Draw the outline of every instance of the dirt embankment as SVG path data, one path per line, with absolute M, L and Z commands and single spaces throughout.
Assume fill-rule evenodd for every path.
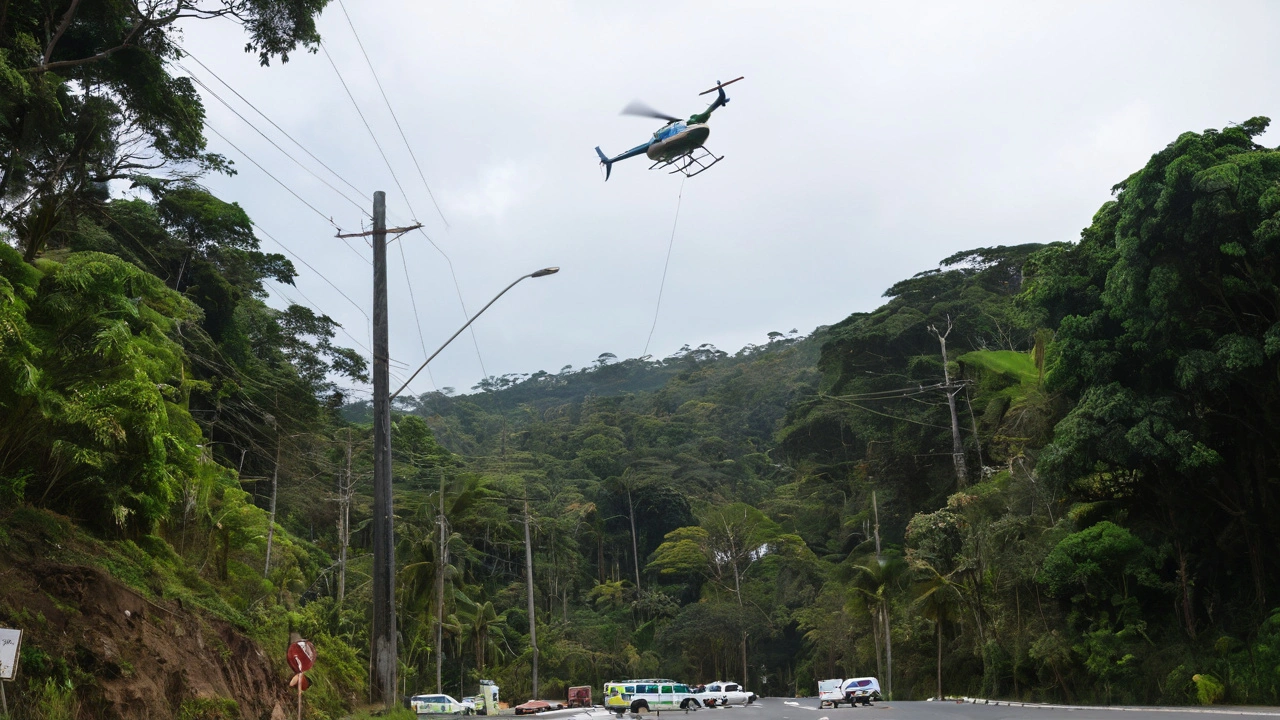
M 235 701 L 244 720 L 283 720 L 288 701 L 287 689 L 263 649 L 224 621 L 178 602 L 152 601 L 118 581 L 99 568 L 35 560 L 27 562 L 0 555 L 0 615 L 5 624 L 18 620 L 26 633 L 23 644 L 96 679 L 77 688 L 81 717 L 129 720 L 171 720 L 185 704 L 200 699 L 228 698 Z

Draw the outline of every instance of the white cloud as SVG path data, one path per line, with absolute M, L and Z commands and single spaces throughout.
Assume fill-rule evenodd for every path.
M 536 174 L 520 167 L 514 161 L 504 161 L 484 168 L 473 182 L 466 185 L 449 189 L 441 199 L 444 206 L 450 208 L 449 213 L 500 221 L 513 209 L 524 203 L 539 187 Z

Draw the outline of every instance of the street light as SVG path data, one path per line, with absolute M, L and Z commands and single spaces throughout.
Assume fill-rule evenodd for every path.
M 500 292 L 465 323 L 434 352 L 423 363 L 405 382 L 402 386 L 388 397 L 388 406 L 431 361 L 477 318 L 515 285 L 528 278 L 538 278 L 556 274 L 560 267 L 547 267 L 519 277 Z M 537 655 L 536 636 L 533 621 L 532 566 L 528 520 L 528 503 L 526 498 L 525 503 L 524 527 L 526 546 L 526 564 L 530 611 L 530 636 L 534 654 L 533 677 L 534 697 L 537 698 Z M 443 513 L 443 476 L 442 474 L 440 499 L 441 505 L 441 513 Z M 383 563 L 393 565 L 394 561 L 389 557 L 380 559 Z M 440 528 L 443 542 L 444 527 L 442 522 Z M 437 588 L 441 594 L 444 588 L 440 584 Z M 439 682 L 439 662 L 437 668 L 437 681 Z M 443 578 L 442 572 L 438 570 L 437 577 Z M 437 639 L 441 626 L 437 623 Z M 386 520 L 391 521 L 389 512 Z M 379 562 L 379 558 L 375 557 L 375 563 Z
M 525 279 L 532 278 L 538 278 L 559 273 L 560 267 L 547 267 L 525 275 L 515 280 L 500 292 L 474 315 L 441 345 L 435 352 L 431 354 L 413 374 L 405 382 L 401 387 L 389 396 L 389 400 L 394 400 L 435 357 L 477 318 L 513 287 Z

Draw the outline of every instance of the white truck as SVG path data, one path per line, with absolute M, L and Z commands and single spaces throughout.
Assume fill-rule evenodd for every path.
M 869 706 L 873 700 L 881 700 L 880 686 L 877 679 L 873 677 L 863 677 L 861 678 L 835 679 L 820 680 L 818 684 L 820 707 L 838 707 L 843 703 L 852 706 L 860 705 Z

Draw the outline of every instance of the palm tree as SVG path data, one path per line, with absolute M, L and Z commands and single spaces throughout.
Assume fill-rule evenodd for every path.
M 491 601 L 475 602 L 460 593 L 457 595 L 458 605 L 457 615 L 465 643 L 470 642 L 474 648 L 477 671 L 483 676 L 489 651 L 492 650 L 495 660 L 501 654 L 501 645 L 498 641 L 503 638 L 507 623 L 506 612 L 499 614 Z
M 854 573 L 852 589 L 865 602 L 867 610 L 872 615 L 873 636 L 883 639 L 885 666 L 884 686 L 887 698 L 892 699 L 892 682 L 893 676 L 890 616 L 890 598 L 908 567 L 904 561 L 894 553 L 888 551 L 863 558 L 850 566 Z M 879 648 L 877 648 L 877 661 L 879 661 Z
M 937 647 L 937 699 L 942 700 L 942 631 L 944 622 L 956 620 L 962 600 L 958 585 L 926 563 L 920 563 L 916 569 L 922 571 L 926 576 L 915 585 L 915 599 L 912 606 L 924 617 L 934 622 Z
M 435 638 L 430 643 L 436 658 L 437 692 L 443 692 L 443 658 L 444 636 L 451 618 L 449 599 L 468 578 L 476 566 L 486 537 L 509 534 L 509 523 L 486 479 L 476 475 L 462 475 L 449 478 L 441 466 L 438 491 L 429 495 L 417 510 L 417 522 L 406 524 L 398 553 L 407 560 L 401 570 L 405 613 L 432 619 L 435 625 Z

